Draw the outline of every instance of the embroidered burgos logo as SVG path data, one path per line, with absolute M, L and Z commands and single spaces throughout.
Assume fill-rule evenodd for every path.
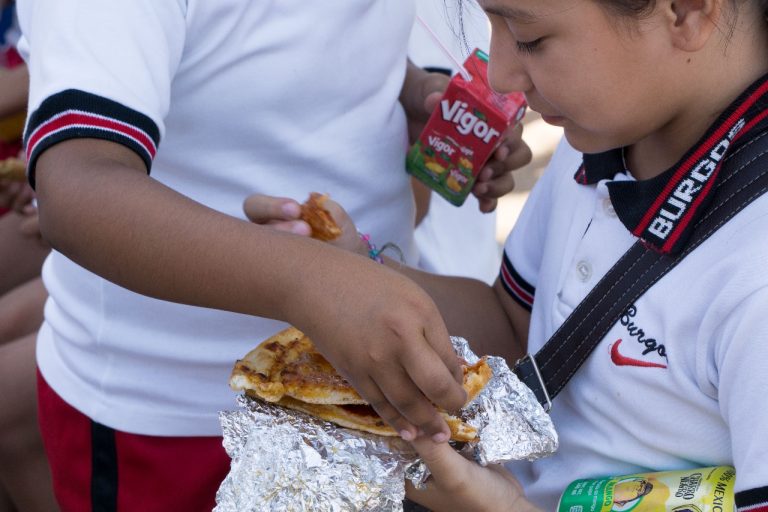
M 634 319 L 637 313 L 636 305 L 632 305 L 621 315 L 620 324 L 626 328 L 628 336 L 625 344 L 623 338 L 618 339 L 610 346 L 610 356 L 613 363 L 618 366 L 632 366 L 648 368 L 667 368 L 666 347 L 653 338 L 647 336 L 644 330 L 635 323 Z

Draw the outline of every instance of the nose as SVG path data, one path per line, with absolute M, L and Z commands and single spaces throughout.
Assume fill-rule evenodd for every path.
M 491 39 L 488 72 L 489 83 L 493 89 L 502 94 L 513 92 L 529 92 L 533 86 L 529 76 L 518 55 L 515 41 L 508 35 L 500 34 L 493 30 Z

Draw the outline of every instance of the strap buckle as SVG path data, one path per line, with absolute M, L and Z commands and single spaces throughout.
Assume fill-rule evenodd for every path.
M 515 365 L 515 371 L 521 379 L 533 392 L 547 413 L 551 412 L 552 406 L 552 402 L 544 381 L 535 358 L 529 353 L 518 360 Z M 537 381 L 533 382 L 529 379 L 523 379 L 522 375 L 530 375 L 530 372 L 524 372 L 523 368 L 529 365 L 532 369 Z

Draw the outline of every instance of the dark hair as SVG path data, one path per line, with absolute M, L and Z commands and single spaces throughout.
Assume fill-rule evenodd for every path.
M 640 18 L 645 15 L 650 14 L 655 6 L 655 0 L 596 0 L 614 14 L 632 18 Z M 768 0 L 751 0 L 756 2 L 762 12 L 764 21 L 768 22 Z M 740 1 L 746 0 L 731 0 L 734 4 Z
M 612 13 L 622 16 L 638 18 L 651 13 L 655 5 L 655 0 L 596 0 Z
M 655 6 L 655 0 L 595 0 L 603 5 L 606 9 L 614 14 L 624 17 L 636 19 L 644 16 L 650 14 Z M 735 3 L 741 1 L 755 1 L 763 14 L 763 18 L 768 24 L 768 0 L 730 0 Z M 458 0 L 458 11 L 461 19 L 465 2 Z

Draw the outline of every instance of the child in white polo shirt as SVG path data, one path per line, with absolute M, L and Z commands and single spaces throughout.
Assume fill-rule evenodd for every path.
M 305 330 L 397 428 L 414 436 L 418 427 L 444 440 L 449 430 L 428 399 L 450 408 L 465 399 L 444 326 L 437 321 L 429 338 L 388 327 L 427 315 L 409 306 L 367 302 L 382 283 L 413 295 L 413 302 L 423 302 L 427 295 L 410 281 L 366 259 L 302 237 L 256 226 L 243 217 L 242 202 L 249 193 L 307 197 L 311 191 L 325 192 L 347 204 L 360 227 L 376 239 L 398 244 L 408 262 L 415 262 L 413 195 L 404 165 L 408 122 L 424 121 L 429 93 L 443 91 L 448 78 L 429 75 L 406 62 L 407 39 L 414 21 L 414 2 L 397 0 L 334 2 L 222 0 L 76 0 L 24 0 L 17 4 L 23 36 L 19 45 L 30 70 L 30 99 L 25 138 L 30 180 L 37 187 L 41 231 L 54 248 L 42 271 L 49 298 L 38 341 L 40 424 L 62 510 L 209 510 L 230 462 L 222 447 L 218 412 L 233 407 L 234 397 L 226 382 L 234 361 L 289 322 Z M 515 161 L 514 145 L 503 144 L 478 194 L 489 207 L 508 188 L 508 173 Z M 414 369 L 402 346 L 431 362 L 431 379 Z M 337 322 L 340 312 L 354 313 L 358 325 Z M 344 344 L 361 351 L 350 359 Z
M 674 255 L 686 249 L 694 224 L 708 215 L 724 173 L 750 172 L 734 164 L 736 156 L 768 137 L 768 4 L 757 0 L 479 0 L 493 24 L 489 78 L 497 91 L 524 91 L 530 106 L 551 124 L 564 127 L 565 139 L 531 196 L 507 242 L 500 277 L 492 288 L 475 281 L 439 277 L 403 270 L 435 299 L 451 333 L 467 337 L 479 353 L 536 353 L 606 272 L 638 239 L 662 254 Z M 731 464 L 736 468 L 735 501 L 739 511 L 768 511 L 768 370 L 768 271 L 768 196 L 755 189 L 757 198 L 711 235 L 626 310 L 555 400 L 551 414 L 560 436 L 559 451 L 547 459 L 510 465 L 511 474 L 500 468 L 483 468 L 464 459 L 447 446 L 420 436 L 414 443 L 435 475 L 425 490 L 410 490 L 409 497 L 436 511 L 498 511 L 555 510 L 561 493 L 575 479 Z M 430 324 L 403 324 L 402 330 L 426 329 Z M 365 246 L 350 247 L 364 254 Z M 396 304 L 397 292 L 387 299 Z

